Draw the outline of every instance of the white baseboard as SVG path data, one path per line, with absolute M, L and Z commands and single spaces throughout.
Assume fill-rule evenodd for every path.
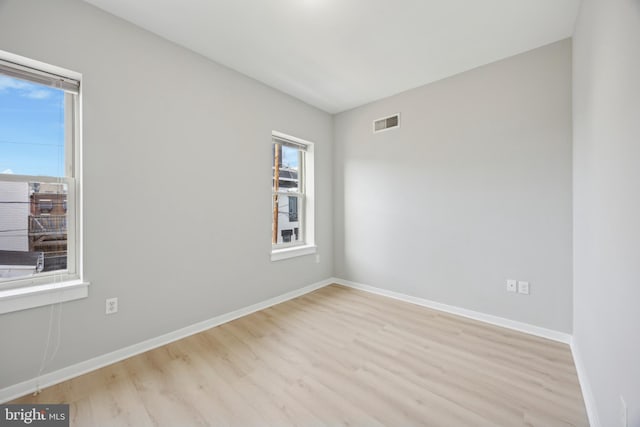
M 218 316 L 157 337 L 99 356 L 23 382 L 5 388 L 0 390 L 0 403 L 4 403 L 25 395 L 35 392 L 38 387 L 43 388 L 48 387 L 128 358 L 195 334 L 222 324 L 308 293 L 333 283 L 333 279 L 327 279 L 240 309 Z
M 471 310 L 445 304 L 388 290 L 354 282 L 338 278 L 333 278 L 334 283 L 403 301 L 430 308 L 495 325 L 541 337 L 562 343 L 571 344 L 571 335 L 569 334 L 524 323 Z
M 575 339 L 572 339 L 571 345 L 571 349 L 575 366 L 585 405 L 589 421 L 591 427 L 600 427 L 601 425 L 596 408 L 594 395 L 588 378 L 582 357 Z

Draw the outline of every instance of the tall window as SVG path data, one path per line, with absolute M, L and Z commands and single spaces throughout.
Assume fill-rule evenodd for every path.
M 34 284 L 78 278 L 78 219 L 79 155 L 77 143 L 79 81 L 36 68 L 0 59 L 0 288 L 26 283 Z
M 313 144 L 299 139 L 274 132 L 272 139 L 272 246 L 274 251 L 293 248 L 298 246 L 307 248 L 313 244 Z

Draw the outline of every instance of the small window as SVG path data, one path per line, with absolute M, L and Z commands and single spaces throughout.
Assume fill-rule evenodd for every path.
M 34 61 L 30 61 L 28 66 L 0 59 L 0 172 L 0 287 L 38 284 L 79 278 L 77 261 L 79 242 L 78 216 L 79 196 L 77 189 L 79 185 L 78 100 L 80 85 L 79 81 L 32 67 Z
M 291 223 L 298 222 L 298 197 L 296 196 L 288 196 L 288 200 L 289 222 Z
M 291 242 L 292 237 L 293 233 L 293 230 L 289 229 L 285 230 L 282 230 L 281 233 L 282 237 L 282 241 L 285 243 L 287 243 Z
M 53 209 L 53 201 L 49 199 L 40 199 L 37 204 L 37 208 L 39 209 L 39 213 L 44 214 L 50 214 Z
M 272 247 L 274 251 L 291 247 L 313 245 L 313 218 L 312 199 L 311 195 L 313 191 L 313 144 L 296 138 L 273 132 L 272 141 Z

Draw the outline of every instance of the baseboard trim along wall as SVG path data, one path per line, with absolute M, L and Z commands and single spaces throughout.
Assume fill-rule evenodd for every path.
M 585 405 L 590 426 L 593 427 L 600 427 L 601 425 L 596 408 L 595 399 L 585 368 L 579 348 L 574 337 L 571 343 L 571 349 L 576 370 Z
M 5 388 L 0 390 L 0 403 L 4 403 L 36 391 L 38 387 L 43 388 L 51 386 L 120 361 L 206 330 L 211 328 L 300 296 L 334 283 L 334 279 L 327 279 L 240 309 L 203 321 L 169 333 L 99 356 L 23 382 Z
M 516 321 L 471 310 L 445 304 L 388 290 L 338 278 L 333 278 L 334 283 L 403 301 L 457 315 L 510 329 L 545 338 L 562 343 L 571 344 L 571 335 L 569 334 Z

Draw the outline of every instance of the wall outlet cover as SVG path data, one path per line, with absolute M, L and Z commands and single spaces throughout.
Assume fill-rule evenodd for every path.
M 107 299 L 106 300 L 106 314 L 112 314 L 117 313 L 118 309 L 118 298 L 109 298 Z
M 518 281 L 518 293 L 528 295 L 529 293 L 529 282 L 523 281 Z
M 515 280 L 507 280 L 507 284 L 506 289 L 508 292 L 517 292 L 517 281 Z

